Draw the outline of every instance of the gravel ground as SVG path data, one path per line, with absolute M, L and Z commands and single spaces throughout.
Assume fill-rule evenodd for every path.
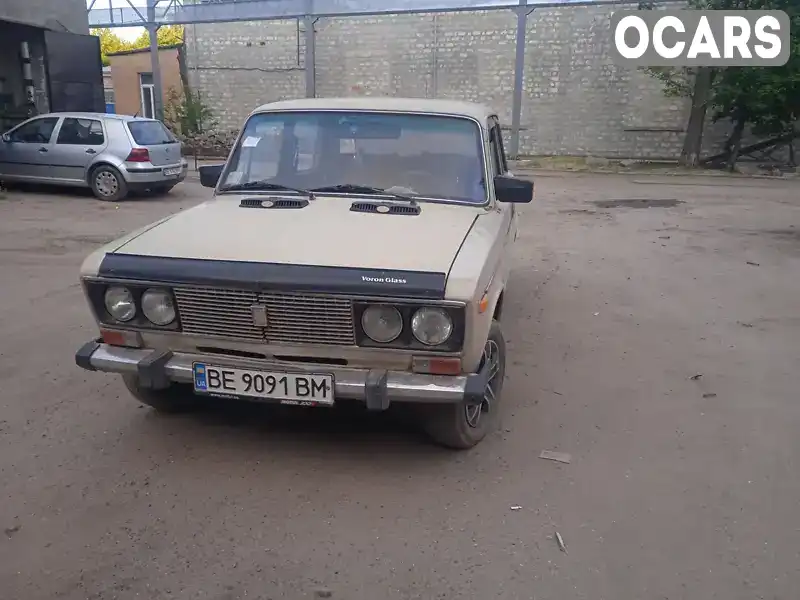
M 432 446 L 401 418 L 343 413 L 278 413 L 257 405 L 210 405 L 195 415 L 160 417 L 129 398 L 118 378 L 76 368 L 73 352 L 96 333 L 76 282 L 79 263 L 90 250 L 115 236 L 207 198 L 210 193 L 189 180 L 165 199 L 141 199 L 110 206 L 81 193 L 8 192 L 0 202 L 0 530 L 0 598 L 12 600 L 65 599 L 302 599 L 317 596 L 345 600 L 434 599 L 793 599 L 800 585 L 800 464 L 800 302 L 800 187 L 789 182 L 582 175 L 540 175 L 535 203 L 524 209 L 504 321 L 510 352 L 501 428 L 471 452 L 453 453 Z M 570 453 L 569 465 L 539 459 L 543 449 Z M 566 544 L 566 553 L 558 549 L 556 531 Z

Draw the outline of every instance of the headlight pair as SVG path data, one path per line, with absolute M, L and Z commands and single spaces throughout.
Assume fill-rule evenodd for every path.
M 446 342 L 453 333 L 454 326 L 453 321 L 448 312 L 441 308 L 435 307 L 423 307 L 416 310 L 411 318 L 411 331 L 415 339 L 427 346 L 437 346 Z M 371 305 L 364 310 L 361 317 L 361 323 L 364 334 L 374 341 L 380 343 L 389 343 L 397 339 L 403 331 L 404 324 L 402 315 L 396 307 L 389 305 Z
M 140 304 L 143 315 L 153 324 L 159 326 L 166 326 L 174 322 L 177 315 L 172 296 L 168 291 L 156 288 L 149 288 L 141 295 Z M 131 321 L 137 315 L 137 305 L 130 289 L 120 286 L 112 286 L 107 289 L 104 296 L 104 304 L 107 311 L 114 319 L 123 323 Z

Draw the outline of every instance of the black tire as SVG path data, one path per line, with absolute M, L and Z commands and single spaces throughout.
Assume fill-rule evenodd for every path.
M 138 378 L 134 375 L 123 375 L 122 379 L 129 392 L 139 401 L 165 414 L 179 413 L 188 411 L 195 405 L 194 397 L 189 388 L 185 386 L 173 385 L 168 388 L 155 390 L 141 387 Z
M 128 194 L 128 187 L 126 181 L 118 170 L 109 165 L 102 165 L 92 170 L 89 177 L 89 183 L 93 193 L 100 200 L 111 202 L 115 202 L 124 199 Z
M 493 320 L 484 350 L 484 356 L 481 362 L 481 368 L 487 359 L 493 360 L 493 356 L 497 357 L 495 375 L 490 379 L 491 395 L 488 391 L 479 405 L 465 401 L 457 404 L 443 405 L 433 405 L 426 407 L 426 414 L 423 418 L 423 426 L 428 436 L 436 443 L 445 447 L 461 450 L 472 448 L 485 438 L 492 430 L 496 424 L 504 380 L 506 364 L 506 344 L 499 323 Z

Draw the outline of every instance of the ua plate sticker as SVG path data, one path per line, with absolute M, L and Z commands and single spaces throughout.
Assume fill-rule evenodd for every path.
M 194 367 L 195 388 L 199 390 L 207 390 L 208 388 L 207 383 L 206 368 L 204 364 L 196 363 Z

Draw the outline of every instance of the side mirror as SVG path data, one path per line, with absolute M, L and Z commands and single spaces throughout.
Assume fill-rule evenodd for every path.
M 198 169 L 200 176 L 201 185 L 205 187 L 215 188 L 220 178 L 225 164 L 216 164 L 214 165 L 210 165 L 200 166 Z
M 11 143 L 12 140 L 10 135 L 6 133 L 2 134 L 2 141 L 6 143 Z
M 499 175 L 494 178 L 495 193 L 498 202 L 509 203 L 529 203 L 533 200 L 534 186 L 533 182 L 506 175 Z

